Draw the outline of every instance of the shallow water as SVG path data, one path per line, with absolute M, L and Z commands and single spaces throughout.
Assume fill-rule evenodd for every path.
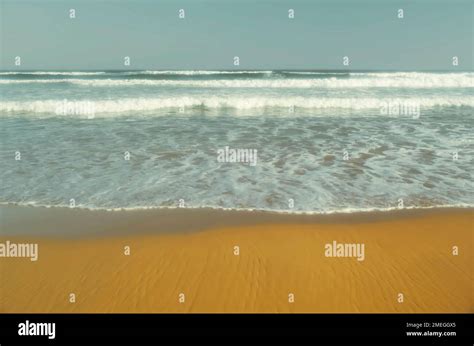
M 421 207 L 457 205 L 473 205 L 474 188 L 472 183 L 474 104 L 472 73 L 407 73 L 263 72 L 135 71 L 131 72 L 59 73 L 0 73 L 0 101 L 1 169 L 0 202 L 54 206 L 68 206 L 73 198 L 76 206 L 90 208 L 131 208 L 177 206 L 182 198 L 186 207 L 211 207 L 322 212 L 400 207 Z M 257 150 L 256 162 L 218 162 L 218 151 L 225 148 Z M 15 160 L 15 152 L 21 153 L 21 160 Z M 123 158 L 126 152 L 130 152 L 130 161 Z

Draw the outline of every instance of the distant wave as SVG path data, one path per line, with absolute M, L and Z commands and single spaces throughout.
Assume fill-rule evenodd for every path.
M 66 100 L 69 105 L 79 108 L 88 106 L 88 110 L 96 114 L 142 112 L 164 109 L 201 107 L 210 109 L 217 108 L 249 109 L 274 108 L 287 108 L 292 107 L 306 109 L 332 108 L 339 109 L 380 109 L 390 104 L 396 104 L 420 107 L 420 109 L 440 106 L 444 107 L 449 106 L 459 107 L 463 106 L 474 107 L 474 97 L 445 97 L 441 96 L 426 98 L 333 98 L 307 97 L 270 97 L 258 96 L 254 97 L 234 96 L 224 96 L 194 97 L 138 98 L 133 98 L 118 100 Z M 57 109 L 64 109 L 65 100 L 46 100 L 42 101 L 9 101 L 0 103 L 0 111 L 4 113 L 19 113 L 23 112 L 34 113 L 46 113 L 50 114 L 61 113 Z
M 350 72 L 326 71 L 282 71 L 260 70 L 229 70 L 225 71 L 197 70 L 184 70 L 180 71 L 168 70 L 160 70 L 156 71 L 148 70 L 135 70 L 133 71 L 78 71 L 72 72 L 56 71 L 14 71 L 0 72 L 0 78 L 4 77 L 13 79 L 18 78 L 22 79 L 27 78 L 35 79 L 36 78 L 52 78 L 64 76 L 68 76 L 76 78 L 94 76 L 100 77 L 103 76 L 117 78 L 125 77 L 128 78 L 147 78 L 152 79 L 180 77 L 192 77 L 196 79 L 212 77 L 237 78 L 271 78 L 276 77 L 285 78 L 283 77 L 309 78 L 331 76 L 339 77 L 342 76 L 350 76 Z
M 156 70 L 158 71 L 146 70 L 142 71 L 136 70 L 138 71 L 77 71 L 73 72 L 57 71 L 14 71 L 0 72 L 0 76 L 3 75 L 71 75 L 71 76 L 111 74 L 122 75 L 129 75 L 142 74 L 157 75 L 161 74 L 172 75 L 208 75 L 231 74 L 269 74 L 275 71 L 251 71 L 253 70 L 245 71 L 225 71 L 193 70 Z
M 20 71 L 16 72 L 12 71 L 7 71 L 9 72 L 0 72 L 0 76 L 55 76 L 87 76 L 102 75 L 108 73 L 106 72 L 79 72 L 63 72 L 57 71 L 59 72 L 49 71 Z
M 66 83 L 89 87 L 116 87 L 139 86 L 168 86 L 202 88 L 474 88 L 472 78 L 467 77 L 446 78 L 433 76 L 429 78 L 412 79 L 372 78 L 344 79 L 331 78 L 323 79 L 256 79 L 234 80 L 230 79 L 212 80 L 170 80 L 162 79 L 158 80 L 148 79 L 46 79 L 24 80 L 0 80 L 0 84 L 19 84 L 42 83 Z
M 0 72 L 0 84 L 51 83 L 66 83 L 89 87 L 160 86 L 170 86 L 204 88 L 474 88 L 474 73 L 429 73 L 407 72 L 381 73 L 310 72 L 258 71 L 131 71 L 114 73 L 110 72 Z

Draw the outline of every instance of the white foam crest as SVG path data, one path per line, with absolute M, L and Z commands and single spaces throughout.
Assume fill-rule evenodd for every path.
M 138 86 L 166 86 L 183 87 L 206 88 L 323 88 L 334 89 L 368 88 L 474 88 L 473 78 L 471 74 L 439 74 L 435 75 L 386 77 L 365 77 L 343 78 L 297 79 L 292 78 L 254 79 L 176 80 L 163 79 L 159 80 L 153 79 L 61 79 L 46 79 L 18 80 L 0 79 L 0 84 L 19 84 L 42 83 L 62 83 L 66 82 L 76 85 L 91 87 L 115 87 Z
M 323 210 L 290 210 L 284 209 L 258 208 L 241 208 L 237 207 L 233 208 L 210 205 L 202 205 L 181 207 L 175 206 L 150 206 L 146 205 L 142 206 L 124 207 L 93 207 L 82 205 L 77 205 L 73 208 L 66 204 L 53 205 L 41 203 L 33 201 L 27 202 L 9 202 L 1 201 L 0 206 L 17 206 L 41 208 L 68 209 L 115 212 L 122 211 L 157 210 L 174 210 L 178 209 L 199 210 L 217 210 L 243 212 L 261 212 L 278 214 L 301 215 L 320 215 L 343 214 L 355 214 L 364 213 L 404 211 L 411 210 L 451 209 L 469 209 L 474 208 L 474 204 L 465 203 L 445 204 L 438 204 L 430 206 L 406 206 L 402 208 L 398 207 L 378 207 L 344 208 L 330 208 Z
M 0 110 L 3 114 L 23 112 L 28 113 L 46 113 L 60 115 L 67 113 L 68 105 L 76 109 L 87 108 L 87 115 L 96 114 L 142 112 L 164 109 L 188 108 L 195 107 L 213 108 L 254 109 L 275 107 L 280 108 L 325 109 L 329 108 L 342 109 L 352 109 L 356 110 L 371 109 L 380 110 L 395 105 L 411 107 L 429 108 L 439 106 L 465 106 L 474 107 L 474 97 L 443 97 L 421 98 L 328 98 L 306 97 L 262 97 L 226 96 L 190 97 L 136 98 L 117 100 L 55 100 L 33 101 L 9 101 L 0 103 Z
M 274 71 L 252 70 L 234 70 L 236 71 L 229 70 L 225 71 L 199 70 L 134 70 L 132 71 L 69 71 L 6 71 L 0 72 L 0 75 L 34 75 L 57 76 L 82 76 L 111 74 L 124 75 L 180 75 L 224 75 L 233 74 L 231 75 L 240 74 L 270 74 Z
M 136 74 L 165 75 L 216 75 L 239 74 L 269 74 L 273 73 L 273 71 L 245 70 L 236 70 L 234 71 L 230 70 L 226 71 L 198 70 L 158 70 L 154 71 L 149 70 L 145 71 L 128 71 L 127 74 Z
M 7 72 L 0 72 L 0 76 L 3 75 L 35 75 L 56 76 L 77 76 L 102 75 L 108 73 L 104 71 L 90 72 L 83 72 L 79 71 L 75 72 L 67 72 L 45 71 L 30 71 L 32 72 L 24 71 L 18 71 L 16 72 L 11 71 Z
M 344 75 L 351 74 L 351 73 L 344 71 L 298 71 L 285 70 L 281 71 L 277 71 L 286 74 L 305 75 L 311 76 L 312 75 L 316 75 L 314 76 L 321 75 L 329 75 L 327 74 L 334 75 Z
M 360 77 L 383 78 L 405 78 L 420 79 L 429 78 L 433 76 L 438 76 L 447 78 L 466 77 L 473 78 L 474 72 L 447 72 L 443 73 L 425 72 L 350 72 L 349 75 L 356 77 L 360 76 Z

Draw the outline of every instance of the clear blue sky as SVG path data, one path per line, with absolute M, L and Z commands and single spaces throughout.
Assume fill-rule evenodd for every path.
M 134 0 L 0 0 L 1 38 L 0 70 L 34 69 L 57 70 L 112 69 L 342 69 L 343 56 L 350 56 L 351 69 L 452 70 L 452 56 L 459 56 L 459 70 L 473 70 L 473 0 L 326 0 Z M 186 10 L 186 19 L 180 21 L 177 11 L 182 8 Z M 127 68 L 123 64 L 123 56 L 131 56 L 131 65 Z M 22 58 L 22 67 L 13 66 L 16 55 Z M 69 8 L 76 9 L 76 19 L 69 19 Z M 233 56 L 240 56 L 240 67 L 233 66 Z M 396 17 L 399 8 L 403 8 L 405 18 L 401 20 Z M 289 8 L 295 9 L 295 20 L 288 19 Z

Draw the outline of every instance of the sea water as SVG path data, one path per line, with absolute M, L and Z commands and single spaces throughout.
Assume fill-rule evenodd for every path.
M 405 207 L 472 206 L 474 201 L 473 171 L 474 147 L 474 116 L 473 73 L 293 71 L 97 71 L 93 72 L 0 72 L 0 204 L 71 206 L 102 209 L 173 207 L 208 207 L 303 212 L 331 212 Z M 256 164 L 218 160 L 218 152 L 224 148 L 247 149 L 255 153 Z

